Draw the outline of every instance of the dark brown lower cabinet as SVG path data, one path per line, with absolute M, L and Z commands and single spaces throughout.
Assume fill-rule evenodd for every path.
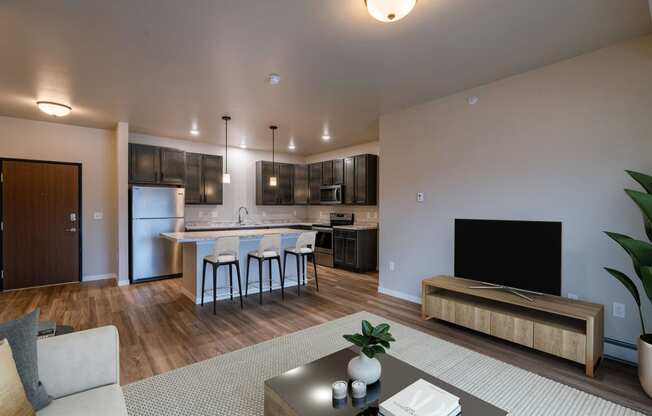
M 377 229 L 363 230 L 352 230 L 334 229 L 334 263 L 336 267 L 359 272 L 373 271 L 377 269 L 377 252 L 378 248 L 377 233 Z

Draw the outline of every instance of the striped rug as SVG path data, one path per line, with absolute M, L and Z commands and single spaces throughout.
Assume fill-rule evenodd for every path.
M 264 381 L 291 369 L 342 349 L 350 345 L 342 338 L 341 334 L 358 332 L 361 320 L 366 319 L 375 325 L 385 321 L 392 326 L 392 333 L 397 340 L 389 351 L 391 355 L 505 410 L 512 415 L 536 416 L 543 415 L 629 416 L 642 414 L 603 399 L 429 335 L 369 313 L 361 312 L 294 333 L 124 386 L 124 391 L 129 414 L 133 416 L 203 415 L 246 416 L 259 416 L 263 414 L 263 385 Z

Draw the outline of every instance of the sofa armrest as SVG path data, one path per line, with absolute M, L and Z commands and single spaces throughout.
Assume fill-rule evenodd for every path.
M 99 387 L 112 384 L 119 384 L 119 338 L 117 329 L 113 325 L 43 339 L 38 341 L 38 363 L 39 377 L 49 394 L 56 399 L 64 396 Z

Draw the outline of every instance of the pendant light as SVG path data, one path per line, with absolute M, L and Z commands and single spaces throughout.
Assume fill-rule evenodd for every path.
M 226 184 L 230 184 L 230 175 L 228 172 L 228 123 L 231 119 L 231 117 L 229 116 L 223 116 L 222 119 L 224 120 L 225 124 L 225 168 L 222 180 L 222 182 Z
M 277 178 L 275 174 L 276 173 L 275 162 L 275 131 L 279 128 L 276 126 L 271 124 L 270 128 L 272 131 L 272 169 L 273 173 L 269 180 L 269 184 L 272 188 L 277 186 Z

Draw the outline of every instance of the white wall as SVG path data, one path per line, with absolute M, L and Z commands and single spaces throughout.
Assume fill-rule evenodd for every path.
M 116 272 L 117 221 L 115 135 L 112 131 L 6 117 L 0 117 L 0 157 L 82 163 L 82 220 L 83 280 L 114 277 Z M 95 220 L 92 215 L 96 212 L 103 212 L 103 219 Z
M 261 160 L 271 160 L 271 152 L 243 149 L 236 147 L 229 147 L 228 158 L 228 166 L 231 177 L 231 184 L 224 184 L 223 205 L 203 206 L 186 206 L 186 222 L 225 221 L 237 221 L 237 211 L 240 206 L 245 206 L 248 210 L 250 219 L 260 221 L 285 220 L 303 220 L 307 218 L 307 212 L 306 207 L 296 206 L 256 206 L 255 189 L 255 162 Z M 198 142 L 135 134 L 130 134 L 130 142 L 172 147 L 190 152 L 218 155 L 224 155 L 224 146 Z M 285 153 L 275 153 L 275 160 L 279 162 L 296 163 L 305 163 L 304 157 Z
M 626 290 L 603 270 L 603 266 L 615 267 L 635 276 L 626 254 L 603 234 L 604 229 L 644 238 L 641 216 L 636 207 L 624 194 L 623 188 L 639 188 L 624 172 L 625 168 L 652 173 L 652 36 L 608 48 L 382 117 L 380 124 L 380 197 L 381 235 L 380 284 L 383 289 L 413 296 L 420 295 L 420 281 L 435 274 L 453 274 L 453 235 L 455 218 L 483 218 L 563 221 L 563 294 L 576 293 L 580 298 L 605 305 L 606 336 L 634 343 L 640 328 L 634 302 Z M 612 302 L 626 303 L 627 319 L 612 318 Z M 469 106 L 464 98 L 475 94 L 481 100 L 474 106 Z M 426 201 L 418 204 L 414 198 L 417 191 L 426 192 Z M 644 311 L 652 328 L 651 305 L 647 300 Z M 395 271 L 389 271 L 389 261 L 397 262 Z

